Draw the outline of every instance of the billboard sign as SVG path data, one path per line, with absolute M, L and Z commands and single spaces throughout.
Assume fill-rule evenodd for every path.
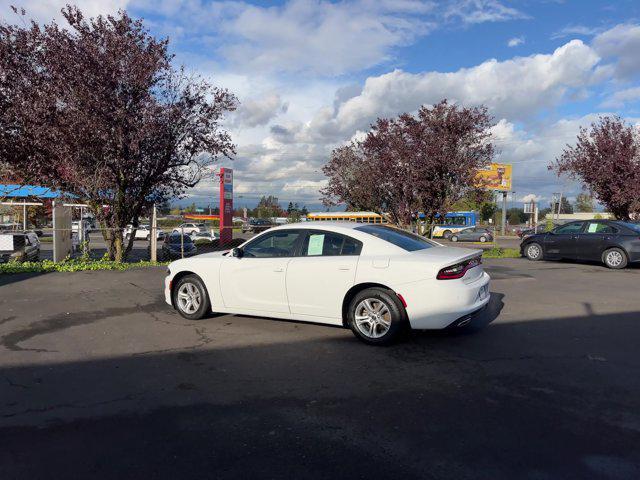
M 512 188 L 512 165 L 506 164 L 491 163 L 490 165 L 478 171 L 477 178 L 478 182 L 477 186 L 488 190 L 499 191 L 510 191 Z

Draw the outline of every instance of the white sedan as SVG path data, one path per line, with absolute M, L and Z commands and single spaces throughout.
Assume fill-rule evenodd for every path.
M 451 326 L 463 326 L 489 302 L 489 277 L 481 266 L 481 251 L 443 246 L 413 234 L 387 226 L 346 222 L 304 222 L 269 229 L 230 251 L 204 254 L 171 262 L 165 282 L 165 300 L 187 319 L 200 319 L 214 312 L 253 315 L 350 327 L 357 337 L 370 344 L 388 344 L 408 327 L 415 329 L 440 329 Z

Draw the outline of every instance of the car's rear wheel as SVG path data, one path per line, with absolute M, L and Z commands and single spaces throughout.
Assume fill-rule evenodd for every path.
M 210 301 L 205 287 L 201 279 L 196 275 L 188 275 L 179 279 L 173 290 L 173 304 L 183 318 L 194 320 L 202 319 L 210 313 Z
M 603 262 L 608 268 L 615 269 L 621 269 L 625 268 L 628 262 L 626 254 L 624 251 L 618 248 L 612 248 L 607 250 L 603 254 Z
M 452 232 L 449 230 L 445 230 L 443 233 L 443 238 L 448 239 L 452 236 Z
M 376 345 L 387 345 L 396 340 L 407 327 L 406 314 L 393 292 L 380 288 L 370 288 L 357 293 L 349 304 L 348 317 L 349 325 L 355 336 L 367 344 Z
M 526 246 L 524 250 L 525 255 L 529 260 L 534 261 L 539 261 L 543 259 L 543 251 L 541 246 L 537 243 L 531 243 Z

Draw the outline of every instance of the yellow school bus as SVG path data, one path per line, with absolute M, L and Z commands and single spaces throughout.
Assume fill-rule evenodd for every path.
M 351 221 L 359 223 L 387 223 L 387 219 L 383 216 L 374 212 L 320 212 L 316 213 L 311 213 L 307 214 L 307 221 Z

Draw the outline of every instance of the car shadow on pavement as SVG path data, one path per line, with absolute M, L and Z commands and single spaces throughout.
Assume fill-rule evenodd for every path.
M 305 335 L 295 336 L 290 324 L 241 317 L 252 333 L 239 339 L 223 329 L 226 317 L 197 322 L 200 334 L 211 337 L 206 348 L 65 362 L 2 367 L 0 392 L 0 478 L 297 478 L 576 478 L 640 478 L 640 358 L 637 353 L 640 324 L 640 311 L 602 315 L 585 306 L 585 315 L 552 319 L 525 318 L 509 322 L 489 322 L 477 335 L 415 335 L 406 342 L 385 349 L 362 345 L 346 331 L 301 325 Z M 496 318 L 502 307 L 503 297 L 493 294 L 487 319 Z M 215 341 L 225 335 L 245 342 L 234 346 L 216 346 Z

